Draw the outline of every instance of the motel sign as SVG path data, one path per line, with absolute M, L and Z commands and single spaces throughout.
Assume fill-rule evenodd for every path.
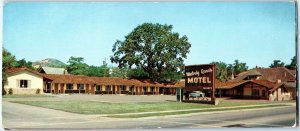
M 214 99 L 215 85 L 215 74 L 216 72 L 215 68 L 215 64 L 206 64 L 204 65 L 193 65 L 185 66 L 185 87 L 186 91 L 197 91 L 210 90 L 212 95 L 212 99 Z

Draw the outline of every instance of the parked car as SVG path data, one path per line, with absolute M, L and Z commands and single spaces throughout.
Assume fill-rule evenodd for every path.
M 204 93 L 200 91 L 195 91 L 191 93 L 189 93 L 189 97 L 195 98 L 196 97 L 205 97 L 205 93 Z

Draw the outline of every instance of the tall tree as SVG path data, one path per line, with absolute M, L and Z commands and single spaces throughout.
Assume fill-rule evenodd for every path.
M 244 71 L 247 71 L 248 69 L 248 65 L 247 67 L 246 63 L 240 63 L 239 60 L 235 60 L 233 64 L 232 65 L 232 71 L 234 75 L 238 75 L 240 73 Z
M 291 69 L 296 69 L 297 67 L 297 60 L 295 55 L 291 60 L 291 63 L 288 65 L 286 65 L 286 68 Z
M 281 60 L 274 60 L 272 64 L 269 66 L 271 68 L 278 67 L 282 67 L 286 64 L 285 63 L 280 61 Z
M 137 67 L 133 69 L 129 69 L 127 74 L 128 78 L 135 79 L 149 79 L 150 78 L 148 73 L 144 71 L 141 67 Z
M 213 62 L 210 64 L 215 64 L 216 66 L 216 78 L 221 81 L 224 82 L 228 80 L 229 80 L 231 72 L 233 71 L 231 71 L 231 67 L 229 67 L 225 62 L 221 62 L 221 61 L 219 62 Z
M 14 66 L 19 67 L 26 67 L 31 69 L 34 70 L 33 65 L 32 67 L 32 62 L 28 61 L 26 61 L 23 57 L 23 59 L 16 61 L 16 65 Z
M 5 95 L 6 93 L 4 89 L 4 86 L 7 81 L 7 69 L 12 68 L 16 65 L 16 60 L 14 55 L 13 55 L 8 51 L 4 48 L 2 48 L 2 95 Z
M 124 68 L 114 67 L 112 68 L 111 69 L 111 74 L 110 75 L 111 77 L 115 77 L 128 78 L 128 74 L 127 76 L 129 70 L 127 69 L 129 68 Z
M 189 52 L 191 46 L 188 39 L 185 35 L 180 38 L 179 34 L 172 31 L 173 25 L 166 25 L 147 23 L 143 24 L 138 26 L 130 33 L 126 36 L 124 41 L 117 40 L 113 46 L 112 50 L 114 54 L 110 57 L 112 62 L 118 64 L 120 68 L 124 68 L 125 65 L 129 65 L 129 68 L 136 67 L 141 67 L 144 71 L 148 73 L 150 78 L 154 81 L 161 81 L 165 80 L 165 74 L 168 74 L 164 71 L 171 72 L 182 72 L 184 68 L 183 62 Z M 173 77 L 169 79 L 174 79 Z
M 111 76 L 110 75 L 110 68 L 108 67 L 108 63 L 106 61 L 106 57 L 105 60 L 103 62 L 102 66 L 100 66 L 102 74 L 102 76 L 107 77 Z
M 67 70 L 70 74 L 79 75 L 84 75 L 85 71 L 85 69 L 89 66 L 85 63 L 84 62 L 84 58 L 80 57 L 75 57 L 71 56 L 68 61 L 69 65 L 67 66 Z

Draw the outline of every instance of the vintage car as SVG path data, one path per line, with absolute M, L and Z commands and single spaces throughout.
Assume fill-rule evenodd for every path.
M 203 92 L 199 91 L 195 91 L 191 93 L 189 93 L 189 97 L 193 98 L 197 97 L 197 98 L 201 97 L 205 97 L 205 94 Z

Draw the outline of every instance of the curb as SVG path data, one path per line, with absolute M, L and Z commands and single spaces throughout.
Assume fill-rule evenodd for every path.
M 218 109 L 227 109 L 236 108 L 251 107 L 258 107 L 262 106 L 277 105 L 282 105 L 291 106 L 293 105 L 285 104 L 263 104 L 261 105 L 253 105 L 241 106 L 225 107 L 217 107 L 209 108 L 193 109 L 177 110 L 173 110 L 161 111 L 149 112 L 145 112 L 129 113 L 113 114 L 111 114 L 99 115 L 104 117 L 106 116 L 117 115 L 123 116 L 121 115 L 134 115 L 145 114 L 160 113 L 170 113 L 175 112 L 190 111 L 199 111 L 203 110 Z M 268 107 L 264 107 L 266 108 Z
M 146 119 L 161 118 L 161 117 L 168 118 L 183 116 L 191 116 L 193 115 L 208 114 L 220 113 L 233 112 L 245 111 L 258 110 L 265 110 L 273 108 L 271 109 L 290 107 L 293 105 L 285 105 L 287 106 L 271 107 L 256 108 L 248 109 L 237 109 L 222 111 L 213 111 L 193 113 L 181 114 L 171 115 L 155 116 L 144 117 L 136 118 L 113 118 L 116 119 Z M 110 116 L 108 115 L 106 116 L 102 116 L 100 117 L 105 117 Z M 111 118 L 113 117 L 108 117 Z

